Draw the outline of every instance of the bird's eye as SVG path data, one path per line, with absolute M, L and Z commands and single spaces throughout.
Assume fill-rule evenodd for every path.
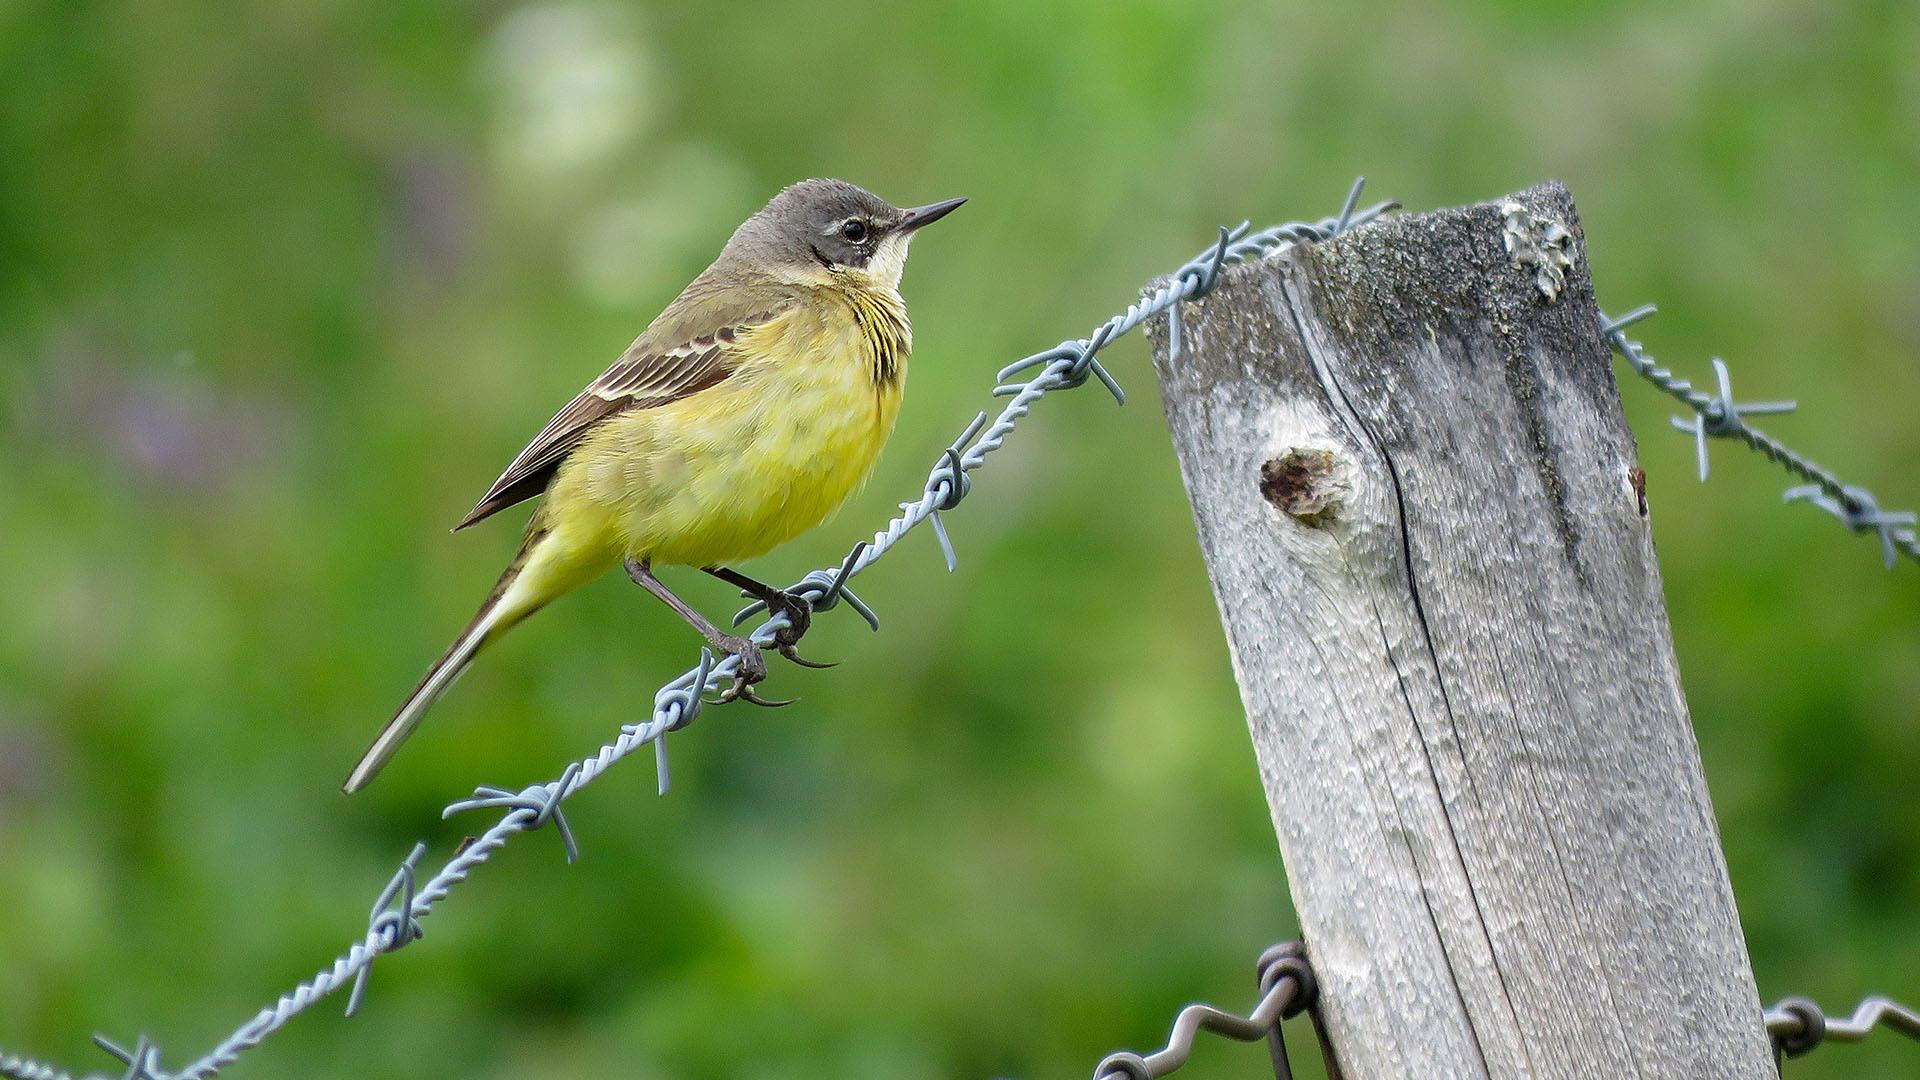
M 867 225 L 858 218 L 846 220 L 840 230 L 844 239 L 850 243 L 857 244 L 861 243 L 867 238 L 868 232 Z

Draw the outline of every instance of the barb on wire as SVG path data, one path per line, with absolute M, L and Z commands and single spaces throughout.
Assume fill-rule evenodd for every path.
M 960 450 L 986 425 L 987 415 L 983 410 L 943 454 L 941 462 L 930 475 L 923 493 L 936 500 L 928 518 L 950 573 L 957 569 L 957 556 L 942 517 L 942 511 L 954 510 L 971 490 L 971 483 Z M 913 503 L 900 503 L 902 511 L 912 509 Z
M 1843 1019 L 1828 1018 L 1814 1001 L 1804 997 L 1787 997 L 1766 1010 L 1764 1016 L 1765 1025 L 1779 1055 L 1795 1058 L 1809 1052 L 1823 1042 L 1861 1042 L 1877 1028 L 1884 1027 L 1920 1042 L 1920 1012 L 1884 997 L 1872 996 L 1861 1000 L 1851 1016 Z
M 662 691 L 661 697 L 656 697 L 656 710 L 670 719 L 667 725 L 653 742 L 656 759 L 657 793 L 664 797 L 671 786 L 665 734 L 680 730 L 692 722 L 705 702 L 702 692 L 715 665 L 715 655 L 704 645 L 700 651 L 700 660 L 686 686 L 676 685 Z M 630 734 L 640 725 L 626 725 L 622 730 L 623 734 Z
M 569 764 L 558 780 L 548 784 L 533 785 L 517 793 L 489 786 L 478 786 L 473 797 L 455 802 L 444 808 L 442 814 L 443 820 L 462 812 L 479 809 L 504 809 L 529 812 L 533 815 L 529 828 L 537 829 L 551 820 L 562 839 L 567 864 L 577 863 L 579 852 L 574 835 L 561 809 L 561 801 L 579 775 L 580 765 L 575 762 Z
M 1911 511 L 1894 512 L 1882 511 L 1873 495 L 1863 487 L 1845 486 L 1839 499 L 1816 485 L 1794 486 L 1783 493 L 1783 501 L 1807 501 L 1831 514 L 1856 533 L 1872 530 L 1878 534 L 1882 549 L 1884 563 L 1890 568 L 1894 565 L 1903 535 L 1907 551 L 1912 552 L 1914 532 L 1911 528 L 1901 530 L 1899 526 L 1913 526 L 1920 517 Z
M 374 954 L 395 951 L 423 936 L 414 907 L 417 866 L 427 849 L 425 842 L 418 842 L 376 900 L 370 915 L 368 942 L 375 943 Z M 366 981 L 371 969 L 371 955 L 355 974 L 345 1013 L 350 1018 L 357 1013 L 364 999 Z
M 1744 420 L 1745 416 L 1787 413 L 1797 407 L 1794 401 L 1739 403 L 1733 399 L 1727 367 L 1720 358 L 1712 358 L 1719 392 L 1709 395 L 1656 363 L 1639 342 L 1626 335 L 1626 328 L 1657 312 L 1653 305 L 1645 305 L 1618 317 L 1601 316 L 1600 331 L 1637 374 L 1693 410 L 1692 419 L 1671 418 L 1674 427 L 1695 437 L 1700 479 L 1708 477 L 1708 438 L 1734 438 L 1809 483 L 1786 490 L 1785 501 L 1806 501 L 1834 515 L 1853 532 L 1874 532 L 1879 539 L 1885 566 L 1892 570 L 1901 552 L 1920 562 L 1920 539 L 1914 528 L 1917 518 L 1913 512 L 1882 510 L 1876 498 L 1865 488 L 1844 483 L 1837 475 Z
M 813 570 L 786 592 L 807 601 L 810 612 L 828 611 L 844 598 L 876 633 L 881 625 L 876 612 L 846 587 L 846 582 L 855 570 L 855 564 L 871 545 L 867 540 L 855 544 L 850 553 L 837 568 Z M 768 610 L 766 601 L 757 599 L 733 616 L 733 625 L 738 626 L 754 614 Z M 785 615 L 779 615 L 755 632 L 755 638 L 786 625 Z M 917 504 L 902 504 L 904 509 Z
M 1245 1043 L 1267 1039 L 1277 1080 L 1291 1080 L 1292 1074 L 1282 1031 L 1282 1022 L 1314 1006 L 1317 995 L 1317 986 L 1302 943 L 1297 941 L 1272 946 L 1261 955 L 1255 971 L 1262 999 L 1248 1016 L 1241 1016 L 1204 1004 L 1191 1004 L 1179 1012 L 1165 1047 L 1148 1055 L 1122 1050 L 1105 1057 L 1094 1070 L 1093 1080 L 1156 1080 L 1181 1068 L 1190 1057 L 1200 1031 L 1210 1031 Z
M 375 958 L 419 938 L 420 922 L 460 883 L 517 834 L 554 822 L 571 857 L 575 852 L 570 829 L 561 824 L 558 805 L 643 745 L 655 745 L 659 789 L 668 788 L 663 736 L 686 727 L 701 710 L 700 695 L 730 685 L 740 662 L 734 655 L 716 659 L 704 649 L 699 664 L 658 690 L 649 719 L 621 726 L 618 736 L 590 757 L 571 763 L 558 779 L 511 794 L 487 788 L 449 810 L 487 807 L 507 810 L 488 830 L 464 845 L 427 881 L 416 885 L 416 865 L 425 847 L 417 847 L 377 901 L 368 933 L 326 967 L 253 1016 L 203 1056 L 173 1073 L 161 1071 L 150 1045 L 144 1058 L 136 1047 L 133 1080 L 203 1080 L 211 1078 L 320 999 L 351 983 L 350 1011 L 361 1002 L 365 975 Z M 787 591 L 807 599 L 814 613 L 831 609 L 842 599 L 877 631 L 878 615 L 847 587 L 850 579 L 872 565 L 916 526 L 957 505 L 969 488 L 968 474 L 981 468 L 1043 396 L 1097 379 L 1122 403 L 1125 392 L 1095 357 L 1107 343 L 1213 288 L 1226 265 L 1270 255 L 1296 243 L 1318 241 L 1371 221 L 1396 205 L 1385 203 L 1356 211 L 1361 184 L 1356 183 L 1340 215 L 1315 223 L 1291 223 L 1248 234 L 1243 230 L 1192 259 L 1165 285 L 1107 320 L 1086 338 L 1064 342 L 1002 370 L 994 394 L 1011 398 L 989 425 L 976 418 L 932 467 L 919 499 L 908 504 L 869 540 L 858 543 L 838 567 L 813 570 Z M 73 1080 L 71 1073 L 0 1050 L 0 1077 L 9 1080 Z M 766 642 L 787 623 L 784 613 L 772 615 L 749 636 Z M 756 604 L 740 614 L 742 620 L 765 606 Z M 1022 372 L 1032 372 L 1023 382 L 1008 382 Z
M 102 1050 L 119 1059 L 129 1067 L 122 1075 L 122 1080 L 151 1080 L 160 1076 L 158 1060 L 159 1051 L 145 1035 L 139 1037 L 133 1050 L 129 1051 L 102 1036 L 95 1035 L 94 1041 Z
M 1720 357 L 1712 357 L 1711 363 L 1715 370 L 1720 392 L 1690 420 L 1671 416 L 1670 424 L 1678 430 L 1695 434 L 1700 481 L 1705 482 L 1709 476 L 1708 436 L 1724 437 L 1733 435 L 1742 424 L 1742 417 L 1749 415 L 1773 415 L 1789 413 L 1797 409 L 1797 402 L 1785 401 L 1739 404 L 1732 398 L 1728 368 Z
M 1251 222 L 1244 221 L 1230 229 L 1225 226 L 1220 227 L 1218 243 L 1204 264 L 1190 263 L 1175 274 L 1176 280 L 1192 282 L 1196 289 L 1193 295 L 1197 297 L 1211 291 L 1223 267 L 1230 244 L 1250 228 Z M 1182 354 L 1182 323 L 1177 305 L 1168 309 L 1168 341 L 1170 361 L 1177 361 Z M 1356 183 L 1339 220 L 1344 222 L 1357 198 L 1360 184 Z M 1335 232 L 1340 231 L 1340 225 L 1336 225 Z

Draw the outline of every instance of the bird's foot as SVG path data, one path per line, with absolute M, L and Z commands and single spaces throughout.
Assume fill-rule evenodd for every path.
M 834 667 L 837 663 L 813 661 L 800 655 L 797 650 L 798 643 L 810 627 L 811 603 L 802 595 L 775 589 L 761 599 L 768 605 L 769 614 L 785 614 L 788 625 L 776 631 L 774 641 L 775 648 L 782 656 L 803 667 L 821 669 Z
M 720 695 L 716 703 L 722 704 L 739 700 L 766 707 L 777 707 L 792 704 L 793 700 L 770 700 L 758 696 L 753 687 L 767 677 L 768 671 L 761 645 L 743 636 L 723 635 L 716 638 L 713 643 L 719 650 L 738 658 L 738 667 L 733 681 Z

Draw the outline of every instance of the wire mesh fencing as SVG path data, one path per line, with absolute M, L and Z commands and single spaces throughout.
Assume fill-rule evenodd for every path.
M 1145 1055 L 1120 1050 L 1103 1058 L 1093 1073 L 1093 1080 L 1159 1080 L 1186 1065 L 1202 1032 L 1210 1032 L 1243 1042 L 1266 1041 L 1276 1080 L 1294 1080 L 1282 1022 L 1316 1006 L 1317 987 L 1303 942 L 1295 941 L 1273 945 L 1263 952 L 1256 965 L 1256 979 L 1262 998 L 1246 1017 L 1204 1004 L 1191 1004 L 1178 1013 L 1167 1042 L 1161 1049 Z M 1339 1080 L 1334 1062 L 1326 1062 L 1329 1074 Z
M 1207 1004 L 1189 1004 L 1178 1013 L 1165 1046 L 1148 1054 L 1120 1050 L 1100 1060 L 1091 1080 L 1159 1080 L 1178 1071 L 1188 1062 L 1203 1031 L 1244 1042 L 1267 1041 L 1275 1080 L 1293 1080 L 1294 1074 L 1284 1035 L 1283 1021 L 1309 1012 L 1323 1051 L 1323 1067 L 1330 1080 L 1342 1080 L 1338 1060 L 1332 1056 L 1318 1008 L 1318 987 L 1304 942 L 1292 941 L 1269 947 L 1256 963 L 1256 978 L 1262 998 L 1245 1017 Z M 1785 1059 L 1803 1056 L 1826 1042 L 1860 1043 L 1879 1030 L 1888 1030 L 1920 1042 L 1920 1012 L 1882 996 L 1864 998 L 1848 1018 L 1828 1018 L 1815 1002 L 1803 997 L 1787 997 L 1764 1011 L 1763 1022 L 1783 1070 Z
M 1862 1042 L 1880 1028 L 1895 1032 L 1920 1042 L 1920 1012 L 1884 997 L 1873 996 L 1861 1000 L 1850 1017 L 1836 1019 L 1827 1017 L 1815 1002 L 1803 997 L 1788 997 L 1765 1011 L 1764 1022 L 1779 1058 L 1800 1057 L 1826 1042 Z

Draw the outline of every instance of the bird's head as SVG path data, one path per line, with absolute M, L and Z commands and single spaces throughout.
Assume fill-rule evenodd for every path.
M 902 210 L 853 184 L 833 179 L 809 179 L 789 186 L 738 228 L 723 254 L 785 281 L 806 283 L 852 276 L 860 284 L 897 289 L 912 237 L 919 228 L 941 218 L 967 201 L 962 197 Z

